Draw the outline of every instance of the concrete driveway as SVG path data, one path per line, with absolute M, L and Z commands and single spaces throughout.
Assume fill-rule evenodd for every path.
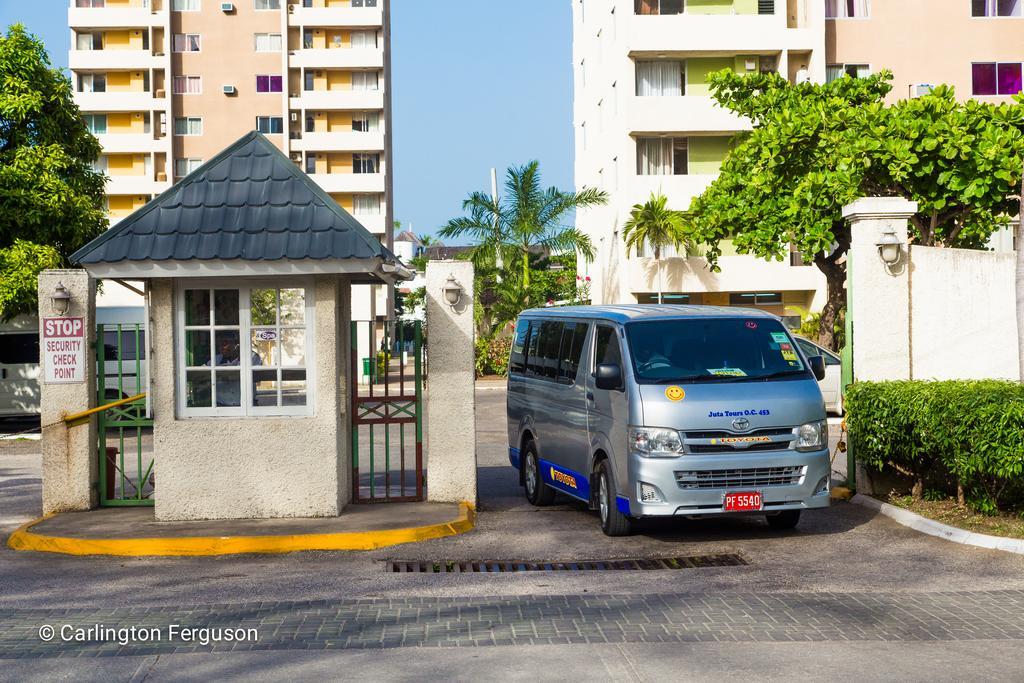
M 1006 657 L 1024 636 L 1024 623 L 1014 605 L 1024 600 L 1024 557 L 958 545 L 916 533 L 860 507 L 844 503 L 806 516 L 794 532 L 774 532 L 760 519 L 645 523 L 633 537 L 612 539 L 601 534 L 595 515 L 567 498 L 541 510 L 527 504 L 507 460 L 503 389 L 488 388 L 477 391 L 478 452 L 481 502 L 477 530 L 461 536 L 369 552 L 187 558 L 101 558 L 18 553 L 0 547 L 0 658 L 26 653 L 43 658 L 35 666 L 7 668 L 10 674 L 76 672 L 98 676 L 174 678 L 174 671 L 249 676 L 254 666 L 292 676 L 312 675 L 349 662 L 361 673 L 410 680 L 427 671 L 459 680 L 515 661 L 515 671 L 543 680 L 563 678 L 566 672 L 643 681 L 685 673 L 699 678 L 733 674 L 802 679 L 821 676 L 823 662 L 841 660 L 846 673 L 871 678 L 952 678 L 978 674 L 1019 679 L 1024 662 Z M 153 609 L 183 619 L 254 620 L 274 638 L 264 646 L 280 653 L 243 653 L 219 658 L 206 650 L 118 651 L 125 656 L 72 665 L 55 656 L 56 649 L 33 648 L 32 632 L 53 608 L 70 610 L 65 618 L 127 624 Z M 658 571 L 553 572 L 498 574 L 397 574 L 384 572 L 385 559 L 452 560 L 518 559 L 536 561 L 705 555 L 736 552 L 749 563 L 744 566 Z M 0 534 L 37 515 L 40 504 L 38 442 L 0 442 Z M 410 669 L 401 646 L 459 646 L 440 659 L 424 653 L 424 671 Z M 304 658 L 293 652 L 295 645 L 344 650 Z M 935 614 L 947 630 L 922 630 L 922 614 Z M 346 650 L 364 647 L 385 648 L 377 658 Z M 742 614 L 746 621 L 722 632 L 718 627 Z M 552 677 L 551 661 L 571 667 Z M 743 650 L 719 640 L 748 641 Z M 797 651 L 788 640 L 810 641 Z M 615 644 L 595 651 L 594 643 Z

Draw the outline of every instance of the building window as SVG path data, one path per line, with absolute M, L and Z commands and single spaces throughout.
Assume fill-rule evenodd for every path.
M 758 0 L 758 15 L 775 15 L 775 0 Z
M 76 49 L 80 51 L 103 50 L 103 34 L 100 32 L 78 32 L 76 35 Z
M 768 293 L 730 293 L 729 298 L 730 305 L 735 306 L 749 306 L 778 305 L 782 303 L 782 296 L 781 292 L 772 292 Z
M 379 173 L 380 159 L 380 154 L 358 153 L 352 154 L 353 162 L 353 173 L 360 174 L 374 174 Z
M 972 68 L 972 94 L 977 96 L 992 95 L 1014 95 L 1022 92 L 1022 63 L 973 63 Z
M 106 114 L 86 114 L 82 116 L 85 124 L 90 133 L 97 135 L 107 134 L 107 118 Z
M 865 64 L 834 64 L 826 66 L 826 82 L 832 82 L 844 76 L 848 76 L 854 78 L 863 78 L 871 75 L 870 66 Z
M 638 15 L 665 15 L 682 14 L 684 11 L 684 0 L 634 0 L 634 13 Z
M 374 71 L 358 71 L 352 73 L 352 90 L 375 91 L 379 89 L 378 78 L 378 72 Z
M 173 76 L 173 94 L 189 94 L 187 95 L 200 94 L 202 91 L 202 83 L 201 76 Z
M 281 75 L 256 75 L 256 89 L 258 93 L 278 93 L 282 92 L 283 83 Z
M 280 0 L 254 0 L 254 8 L 257 10 L 279 10 L 281 6 Z
M 312 343 L 313 298 L 311 288 L 282 288 L 253 286 L 239 289 L 188 288 L 180 291 L 177 321 L 179 346 L 178 381 L 179 413 L 186 416 L 312 415 L 313 386 L 306 369 L 315 366 Z
M 308 174 L 316 174 L 316 154 L 312 153 L 308 153 L 306 157 L 305 164 L 305 172 Z
M 972 16 L 977 17 L 1021 17 L 1024 12 L 1024 0 L 972 0 Z
M 351 34 L 351 47 L 355 48 L 374 49 L 378 47 L 376 31 L 353 31 Z
M 660 303 L 674 305 L 683 305 L 693 303 L 692 296 L 689 294 L 667 292 L 662 294 Z M 638 304 L 658 304 L 658 293 L 638 293 L 635 295 Z
M 304 91 L 312 91 L 315 89 L 314 84 L 314 73 L 310 71 L 306 71 L 304 74 Z
M 377 0 L 351 0 L 351 7 L 360 7 L 373 8 L 377 7 Z
M 825 0 L 826 8 L 826 19 L 867 18 L 870 16 L 870 0 Z
M 637 138 L 637 175 L 686 175 L 688 171 L 688 138 Z
M 260 52 L 280 52 L 282 49 L 282 37 L 280 33 L 254 33 L 255 45 L 255 51 Z
M 197 169 L 203 164 L 202 159 L 192 158 L 180 158 L 175 160 L 174 165 L 174 169 L 175 177 L 182 178 L 188 175 Z
M 636 61 L 636 96 L 680 96 L 685 94 L 685 62 L 673 60 L 659 60 L 655 61 Z
M 202 135 L 203 127 L 203 121 L 201 117 L 175 117 L 174 122 L 174 135 L 179 136 L 197 136 Z
M 97 74 L 85 73 L 79 75 L 79 92 L 106 92 L 106 75 L 98 73 Z
M 305 118 L 305 132 L 315 132 L 315 117 L 311 114 L 307 114 Z
M 186 52 L 199 52 L 201 49 L 201 38 L 200 34 L 179 34 L 173 34 L 172 50 L 177 53 Z
M 172 11 L 200 11 L 201 7 L 201 0 L 173 0 L 172 7 Z
M 376 112 L 354 112 L 352 115 L 352 130 L 359 132 L 374 132 L 378 130 L 379 122 L 379 114 Z
M 260 133 L 267 134 L 283 134 L 283 117 L 269 116 L 259 116 L 257 119 L 257 129 Z
M 76 0 L 75 6 L 79 8 L 101 8 L 105 7 L 105 0 Z
M 353 215 L 379 215 L 381 212 L 381 204 L 379 195 L 375 194 L 355 194 L 353 197 Z

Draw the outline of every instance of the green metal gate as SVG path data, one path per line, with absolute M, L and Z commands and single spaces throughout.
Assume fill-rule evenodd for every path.
M 362 503 L 421 501 L 425 499 L 425 482 L 423 453 L 422 382 L 423 376 L 421 323 L 417 321 L 351 322 L 351 363 L 350 372 L 352 428 L 352 501 Z
M 147 414 L 146 398 L 142 397 L 100 411 L 97 416 L 97 454 L 99 461 L 99 501 L 102 506 L 152 506 L 154 502 L 155 478 L 153 471 L 152 430 L 153 420 Z M 98 325 L 95 343 L 97 363 L 97 404 L 101 406 L 142 395 L 146 392 L 146 341 L 143 325 L 137 324 Z

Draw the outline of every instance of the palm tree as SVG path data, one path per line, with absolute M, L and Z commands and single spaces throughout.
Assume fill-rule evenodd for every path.
M 684 256 L 698 255 L 695 246 L 685 238 L 683 213 L 667 208 L 667 198 L 662 194 L 655 195 L 653 191 L 646 203 L 634 205 L 628 221 L 624 226 L 624 238 L 628 256 L 632 250 L 639 254 L 645 243 L 652 249 L 658 272 L 658 304 L 662 303 L 663 296 L 661 258 L 662 250 L 671 245 L 682 248 Z
M 607 202 L 607 193 L 596 189 L 584 188 L 578 192 L 563 192 L 554 186 L 542 191 L 538 161 L 532 161 L 525 166 L 509 168 L 506 173 L 504 199 L 480 192 L 473 192 L 463 203 L 463 208 L 470 215 L 451 219 L 438 233 L 442 238 L 470 237 L 475 243 L 471 258 L 476 266 L 490 265 L 519 270 L 518 278 L 522 291 L 528 291 L 530 283 L 530 255 L 540 248 L 556 253 L 575 251 L 592 260 L 594 254 L 593 245 L 586 235 L 574 227 L 562 222 L 575 210 L 602 205 Z

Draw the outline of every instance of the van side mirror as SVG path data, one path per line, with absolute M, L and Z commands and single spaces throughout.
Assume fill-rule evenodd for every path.
M 621 388 L 622 384 L 622 375 L 620 366 L 617 364 L 598 364 L 594 375 L 596 388 L 603 390 L 616 390 Z
M 826 373 L 825 366 L 825 361 L 822 355 L 817 355 L 815 356 L 811 356 L 807 358 L 808 364 L 816 380 L 820 381 L 824 379 Z

